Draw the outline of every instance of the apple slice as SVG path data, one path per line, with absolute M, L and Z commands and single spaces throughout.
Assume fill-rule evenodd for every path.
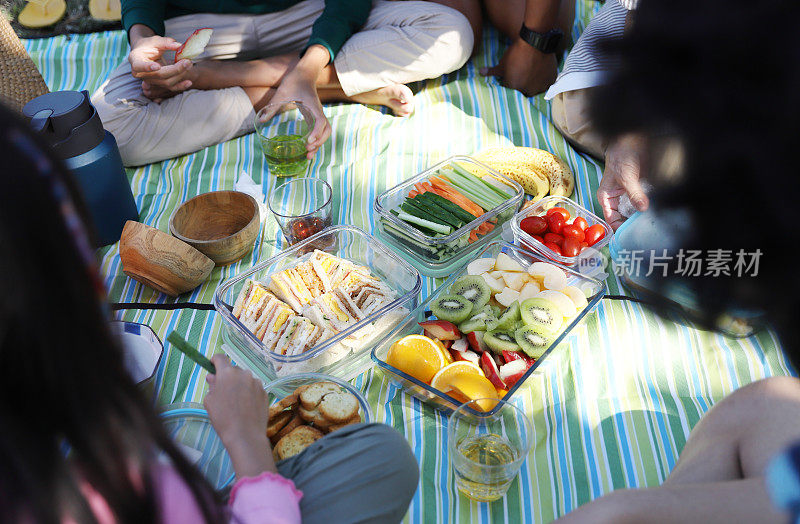
M 454 350 L 460 352 L 468 350 L 469 346 L 467 339 L 468 338 L 462 337 L 454 341 L 450 347 Z
M 504 381 L 501 379 L 497 365 L 491 355 L 487 351 L 480 356 L 480 365 L 486 376 L 494 386 L 497 389 L 508 389 Z
M 487 273 L 481 274 L 481 276 L 486 282 L 490 289 L 492 293 L 498 293 L 502 291 L 505 287 L 505 283 L 501 280 L 496 279 L 492 277 Z
M 479 367 L 480 367 L 480 358 L 476 352 L 470 350 L 458 351 L 451 349 L 450 352 L 455 362 L 456 361 L 464 361 L 469 362 Z
M 468 264 L 467 269 L 467 275 L 479 275 L 491 271 L 495 263 L 495 259 L 491 258 L 480 258 L 474 260 Z
M 514 360 L 501 366 L 499 370 L 499 377 L 504 383 L 508 385 L 508 389 L 512 388 L 521 377 L 523 376 L 530 366 L 524 361 L 526 360 Z
M 175 54 L 175 58 L 174 62 L 177 63 L 181 60 L 184 59 L 192 60 L 203 53 L 205 48 L 209 42 L 213 32 L 212 28 L 202 28 L 194 31 L 180 47 Z
M 485 343 L 483 339 L 484 333 L 479 331 L 474 331 L 467 334 L 467 339 L 471 348 L 477 353 L 481 354 L 488 351 L 488 347 Z
M 536 361 L 521 351 L 502 351 L 502 357 L 505 363 L 508 363 L 517 360 L 523 360 L 526 364 L 528 368 Z
M 494 298 L 503 306 L 508 307 L 514 302 L 518 300 L 520 293 L 517 291 L 506 286 L 501 293 L 496 294 Z
M 505 253 L 498 253 L 497 259 L 495 263 L 495 270 L 518 272 L 525 272 L 525 268 L 518 262 Z
M 535 281 L 532 281 L 525 284 L 520 290 L 520 295 L 518 299 L 520 304 L 526 300 L 533 297 L 541 291 L 539 284 Z
M 516 291 L 520 291 L 526 283 L 530 276 L 526 273 L 512 272 L 503 272 L 503 279 L 508 287 Z
M 436 338 L 443 341 L 448 340 L 455 340 L 460 339 L 461 335 L 456 325 L 451 322 L 443 320 L 427 320 L 429 321 L 420 322 L 419 325 L 424 328 L 426 336 L 432 338 Z

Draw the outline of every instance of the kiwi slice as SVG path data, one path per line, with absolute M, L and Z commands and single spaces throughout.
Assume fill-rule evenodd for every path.
M 491 350 L 497 353 L 501 353 L 504 351 L 515 351 L 520 350 L 514 336 L 514 332 L 509 330 L 494 330 L 492 331 L 487 331 L 484 335 L 484 341 Z
M 463 276 L 454 282 L 450 289 L 450 293 L 460 295 L 471 301 L 473 305 L 473 311 L 477 311 L 481 309 L 487 304 L 491 297 L 491 290 L 485 280 L 480 276 Z
M 516 301 L 511 304 L 496 321 L 487 325 L 487 330 L 512 330 L 521 317 L 519 304 Z
M 431 305 L 431 310 L 438 319 L 449 321 L 455 323 L 459 323 L 468 318 L 473 308 L 472 302 L 461 295 L 455 294 L 445 294 L 436 299 Z
M 514 333 L 514 337 L 520 349 L 533 359 L 538 359 L 551 344 L 553 339 L 548 335 L 542 333 L 534 327 L 523 327 L 518 329 Z
M 474 331 L 486 331 L 488 323 L 496 321 L 496 318 L 491 314 L 483 311 L 458 325 L 459 330 L 463 333 L 468 333 Z
M 563 315 L 558 307 L 550 301 L 542 298 L 531 298 L 524 301 L 520 307 L 522 320 L 526 326 L 535 328 L 539 331 L 546 334 L 554 334 L 561 327 L 563 320 Z

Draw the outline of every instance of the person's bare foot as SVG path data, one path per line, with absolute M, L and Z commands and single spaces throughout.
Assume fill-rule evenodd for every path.
M 364 104 L 370 104 L 386 106 L 397 116 L 407 116 L 414 112 L 413 94 L 410 88 L 402 84 L 392 84 L 385 87 L 351 96 L 350 98 L 355 101 Z

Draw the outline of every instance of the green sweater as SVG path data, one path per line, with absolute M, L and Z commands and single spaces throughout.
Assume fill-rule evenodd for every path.
M 164 35 L 164 19 L 195 13 L 250 14 L 254 15 L 282 11 L 300 2 L 299 0 L 122 0 L 122 23 L 127 33 L 134 24 L 142 24 L 151 28 L 156 34 Z M 326 0 L 324 10 L 314 24 L 312 34 L 306 47 L 316 44 L 322 45 L 328 49 L 332 60 L 346 40 L 363 26 L 368 16 L 372 4 L 371 0 Z

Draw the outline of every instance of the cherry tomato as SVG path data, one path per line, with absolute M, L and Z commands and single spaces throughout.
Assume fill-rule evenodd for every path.
M 588 248 L 588 244 L 586 242 L 582 242 L 580 243 L 581 249 L 582 252 L 587 246 Z
M 583 232 L 588 226 L 588 224 L 587 220 L 582 217 L 576 217 L 573 222 L 572 225 L 579 227 Z
M 562 244 L 561 249 L 563 256 L 569 257 L 573 257 L 577 256 L 580 252 L 581 248 L 579 242 L 573 238 L 568 237 L 564 239 Z
M 544 235 L 544 243 L 552 243 L 561 246 L 564 240 L 564 237 L 560 235 L 553 233 L 549 232 Z
M 556 213 L 561 215 L 565 221 L 569 220 L 571 216 L 569 212 L 565 208 L 561 207 L 553 207 L 546 212 L 546 216 L 548 217 Z
M 561 233 L 565 238 L 571 238 L 575 240 L 579 243 L 585 240 L 585 234 L 583 230 L 577 226 L 573 225 L 567 225 L 563 226 Z
M 558 245 L 551 242 L 547 242 L 543 245 L 559 255 L 562 255 L 561 249 Z
M 548 226 L 546 219 L 540 216 L 531 216 L 524 219 L 520 222 L 520 228 L 529 235 L 538 235 L 543 233 L 547 230 Z
M 542 236 L 540 235 L 533 235 L 532 237 L 536 240 L 542 243 L 544 243 L 545 242 Z
M 549 229 L 551 233 L 561 234 L 561 230 L 565 224 L 565 220 L 562 215 L 558 213 L 555 213 L 548 216 L 547 219 Z
M 586 229 L 585 234 L 585 240 L 589 246 L 593 246 L 595 244 L 605 236 L 605 230 L 601 224 L 595 224 Z

